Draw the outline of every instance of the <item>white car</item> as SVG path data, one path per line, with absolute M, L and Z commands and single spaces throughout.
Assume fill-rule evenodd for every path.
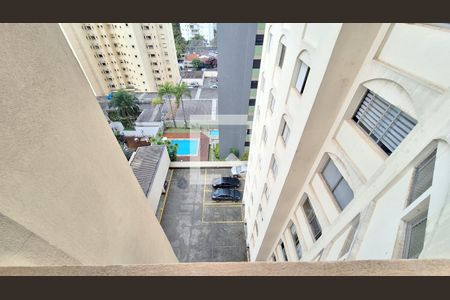
M 239 166 L 235 166 L 231 168 L 231 175 L 234 177 L 245 177 L 245 176 L 247 172 L 247 165 L 241 165 Z

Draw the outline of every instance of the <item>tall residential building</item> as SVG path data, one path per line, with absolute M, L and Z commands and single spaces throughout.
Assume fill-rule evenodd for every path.
M 103 96 L 114 90 L 125 88 L 133 88 L 137 91 L 144 92 L 155 92 L 162 83 L 167 82 L 178 83 L 181 79 L 178 67 L 173 33 L 171 23 L 62 23 L 60 25 L 90 84 L 95 96 Z
M 265 23 L 219 23 L 218 28 L 218 51 L 219 55 L 218 64 L 219 84 L 218 115 L 231 115 L 236 116 L 236 120 L 235 125 L 232 121 L 219 123 L 219 134 L 220 156 L 224 159 L 230 152 L 230 148 L 234 148 L 238 149 L 240 155 L 249 150 L 252 129 L 252 125 L 255 105 L 264 36 Z
M 438 24 L 309 24 L 267 24 L 266 27 L 249 160 L 244 196 L 248 241 L 251 260 L 304 261 L 318 261 L 413 258 L 448 258 L 450 254 L 450 191 L 449 187 L 450 169 L 450 29 Z
M 203 36 L 208 43 L 215 38 L 215 31 L 217 28 L 217 24 L 215 23 L 180 23 L 180 29 L 182 37 L 187 41 L 191 40 L 195 35 L 199 34 L 199 35 Z

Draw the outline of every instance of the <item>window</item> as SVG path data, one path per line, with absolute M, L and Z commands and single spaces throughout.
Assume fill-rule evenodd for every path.
M 315 213 L 313 208 L 312 207 L 308 198 L 304 201 L 303 208 L 307 220 L 310 226 L 314 239 L 316 240 L 321 236 L 322 232 L 321 227 L 318 221 Z
M 264 35 L 262 34 L 257 34 L 256 36 L 255 45 L 259 46 L 262 45 L 263 45 L 264 37 Z
M 384 152 L 390 155 L 404 139 L 418 122 L 412 118 L 398 108 L 386 101 L 369 90 L 360 105 L 353 117 L 353 119 L 370 137 Z
M 286 50 L 286 46 L 284 44 L 280 43 L 281 44 L 281 48 L 280 53 L 278 64 L 279 67 L 282 68 L 284 61 L 285 54 Z
M 282 240 L 280 240 L 280 247 L 283 257 L 284 261 L 288 261 L 288 259 L 286 251 L 285 246 Z
M 260 68 L 261 60 L 259 59 L 255 59 L 253 60 L 253 64 L 252 68 L 254 69 L 258 69 Z
M 301 94 L 303 93 L 306 83 L 309 74 L 310 68 L 310 67 L 304 63 L 305 62 L 299 61 L 300 65 L 296 83 L 296 88 L 299 92 Z
M 359 214 L 353 221 L 352 219 L 352 224 L 350 229 L 343 246 L 338 257 L 341 258 L 345 255 L 348 254 L 351 249 L 352 244 L 355 237 L 356 232 L 359 224 L 360 219 Z
M 284 143 L 286 144 L 290 134 L 290 130 L 285 119 L 285 117 L 284 115 L 282 119 L 281 130 L 281 136 L 283 140 Z
M 269 200 L 269 196 L 270 196 L 267 184 L 264 185 L 263 194 L 267 202 Z
M 272 155 L 272 157 L 271 170 L 274 177 L 275 178 L 276 178 L 278 169 L 278 165 L 274 155 Z
M 426 228 L 427 216 L 427 212 L 417 217 L 411 221 L 407 224 L 407 228 L 405 245 L 404 254 L 404 258 L 415 259 L 413 258 L 418 258 L 423 248 L 425 236 Z
M 271 112 L 273 113 L 275 105 L 276 100 L 271 91 L 270 95 L 269 106 Z
M 249 106 L 255 106 L 256 100 L 257 99 L 249 99 Z
M 291 221 L 290 230 L 291 234 L 295 247 L 298 259 L 301 259 L 302 255 L 302 250 L 297 232 L 295 224 L 292 222 Z
M 251 89 L 256 89 L 258 86 L 258 81 L 256 80 L 252 80 L 251 83 L 251 87 L 250 85 Z
M 251 130 L 249 127 L 246 131 L 246 134 L 249 135 L 251 134 Z
M 260 113 L 260 106 L 258 105 L 256 109 L 256 121 L 260 120 L 259 119 Z
M 408 200 L 408 205 L 415 201 L 415 200 L 431 187 L 433 178 L 433 175 L 436 157 L 436 148 L 430 155 L 415 168 L 413 182 L 410 193 L 410 196 Z
M 260 205 L 259 204 L 258 211 L 258 220 L 259 218 L 261 223 L 262 223 L 264 219 L 263 216 L 262 210 L 262 206 Z
M 325 167 L 322 172 L 322 175 L 329 188 L 337 202 L 342 211 L 353 198 L 353 192 L 347 182 L 343 177 L 331 159 L 329 159 Z
M 263 128 L 262 136 L 264 143 L 267 143 L 267 132 L 265 124 Z

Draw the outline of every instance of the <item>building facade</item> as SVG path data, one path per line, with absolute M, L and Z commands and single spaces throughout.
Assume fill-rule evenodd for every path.
M 182 37 L 187 41 L 191 40 L 194 36 L 198 34 L 204 37 L 205 39 L 208 43 L 214 39 L 215 35 L 215 31 L 217 28 L 217 24 L 215 23 L 180 23 L 180 29 Z
M 166 82 L 178 83 L 181 77 L 179 71 L 173 34 L 171 23 L 62 23 L 60 25 L 96 96 L 103 96 L 115 90 L 123 88 L 132 88 L 140 92 L 156 92 L 159 86 Z
M 264 38 L 264 23 L 219 23 L 218 28 L 218 47 L 219 57 L 218 61 L 219 87 L 218 112 L 220 116 L 234 116 L 234 117 L 219 123 L 219 132 L 220 156 L 223 158 L 229 154 L 231 148 L 236 148 L 241 156 L 248 150 L 250 145 L 253 117 L 256 100 L 256 95 L 258 84 L 262 50 Z
M 266 24 L 265 34 L 249 159 L 249 165 L 244 192 L 245 216 L 250 257 L 251 261 L 316 261 L 413 258 L 450 258 L 450 145 L 450 29 L 438 24 L 309 24 Z

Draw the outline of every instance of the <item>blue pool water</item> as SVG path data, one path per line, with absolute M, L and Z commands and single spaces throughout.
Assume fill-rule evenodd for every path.
M 213 129 L 215 130 L 210 130 L 210 136 L 214 137 L 218 137 L 219 135 L 219 130 L 217 129 Z
M 198 154 L 199 144 L 199 140 L 197 139 L 171 139 L 171 142 L 178 145 L 177 151 L 177 155 L 180 156 L 197 156 Z

